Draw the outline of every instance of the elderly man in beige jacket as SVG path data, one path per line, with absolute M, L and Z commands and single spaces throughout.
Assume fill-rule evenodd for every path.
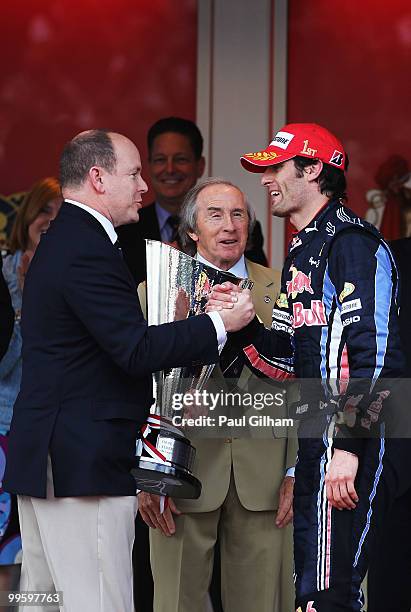
M 293 609 L 294 597 L 290 527 L 286 528 L 292 517 L 293 466 L 296 454 L 296 442 L 283 431 L 276 440 L 271 431 L 256 439 L 241 437 L 190 437 L 197 450 L 194 472 L 203 485 L 199 500 L 170 500 L 167 509 L 161 515 L 158 497 L 143 492 L 139 494 L 139 510 L 146 523 L 153 528 L 150 532 L 151 563 L 154 580 L 154 612 L 204 612 L 212 573 L 215 546 L 218 538 L 221 552 L 221 591 L 224 610 L 228 612 L 273 612 Z M 227 181 L 219 179 L 209 179 L 197 184 L 186 197 L 180 224 L 183 242 L 199 260 L 212 266 L 254 280 L 252 295 L 257 314 L 267 327 L 271 327 L 271 312 L 280 287 L 280 273 L 243 258 L 248 238 L 254 222 L 253 212 L 239 188 Z M 230 376 L 238 379 L 239 386 L 246 384 L 248 389 L 261 390 L 264 383 L 250 372 L 239 359 L 238 371 L 231 366 Z M 221 363 L 214 371 L 212 383 L 224 387 L 224 374 Z

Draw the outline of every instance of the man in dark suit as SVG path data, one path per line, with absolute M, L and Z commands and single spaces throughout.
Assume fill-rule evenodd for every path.
M 134 144 L 122 135 L 102 130 L 92 130 L 80 134 L 67 144 L 62 154 L 60 170 L 64 202 L 58 216 L 39 245 L 26 278 L 22 317 L 23 351 L 23 372 L 21 388 L 14 410 L 4 488 L 18 494 L 23 553 L 21 590 L 46 591 L 54 587 L 64 593 L 65 612 L 129 612 L 133 611 L 131 554 L 136 506 L 135 483 L 130 473 L 134 461 L 136 433 L 147 415 L 152 399 L 151 372 L 171 367 L 218 361 L 218 344 L 225 341 L 225 333 L 245 324 L 254 315 L 249 292 L 243 293 L 227 317 L 225 312 L 213 319 L 204 315 L 165 325 L 148 327 L 141 312 L 133 281 L 117 248 L 116 226 L 138 220 L 142 196 L 148 188 L 141 175 L 140 155 Z
M 3 357 L 7 350 L 13 329 L 14 319 L 14 312 L 12 308 L 11 301 L 8 289 L 2 273 L 2 259 L 0 254 L 0 360 Z
M 137 284 L 146 278 L 145 241 L 146 238 L 171 242 L 178 241 L 178 226 L 180 210 L 185 196 L 203 174 L 205 167 L 205 160 L 202 154 L 203 148 L 203 138 L 196 124 L 189 120 L 177 117 L 162 118 L 150 127 L 147 140 L 149 159 L 149 171 L 151 184 L 155 193 L 155 201 L 141 210 L 139 223 L 118 228 L 118 234 L 126 262 Z M 252 233 L 245 255 L 249 260 L 264 265 L 268 265 L 263 249 L 263 238 L 261 225 L 257 222 Z

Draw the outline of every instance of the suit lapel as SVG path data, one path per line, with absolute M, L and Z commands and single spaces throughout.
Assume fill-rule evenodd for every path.
M 140 213 L 140 220 L 138 224 L 141 235 L 145 238 L 161 241 L 161 236 L 160 229 L 156 212 L 155 207 L 155 203 L 153 203 L 145 207 L 144 207 Z
M 246 259 L 247 268 L 250 278 L 254 283 L 252 293 L 256 307 L 257 315 L 266 327 L 270 327 L 272 319 L 272 310 L 280 289 L 280 272 L 265 268 Z
M 80 219 L 92 227 L 101 234 L 106 237 L 111 244 L 110 238 L 104 228 L 101 224 L 95 217 L 85 210 L 73 204 L 64 201 L 60 211 L 59 215 L 67 216 L 80 220 Z

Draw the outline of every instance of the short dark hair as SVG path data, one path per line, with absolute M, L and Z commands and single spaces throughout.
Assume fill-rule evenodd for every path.
M 172 117 L 163 118 L 159 120 L 150 127 L 147 136 L 147 144 L 149 156 L 150 158 L 154 140 L 158 136 L 165 133 L 172 132 L 180 134 L 188 138 L 190 142 L 194 155 L 197 160 L 201 158 L 203 150 L 203 138 L 199 129 L 193 121 L 178 117 L 170 116 Z
M 347 184 L 345 175 L 343 171 L 328 164 L 323 163 L 323 168 L 317 179 L 320 188 L 320 192 L 330 198 L 338 198 L 347 199 L 346 189 Z M 297 176 L 302 176 L 303 174 L 304 168 L 312 164 L 315 160 L 300 156 L 293 157 L 295 167 L 297 172 Z M 346 154 L 346 171 L 348 168 L 348 157 Z
M 61 187 L 72 186 L 80 186 L 84 182 L 91 167 L 96 166 L 100 166 L 110 173 L 114 171 L 116 166 L 117 161 L 112 141 L 109 135 L 111 130 L 101 129 L 96 129 L 80 133 L 65 145 L 60 160 L 60 170 L 59 175 Z

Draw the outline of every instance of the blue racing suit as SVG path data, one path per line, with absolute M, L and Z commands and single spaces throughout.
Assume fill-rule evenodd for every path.
M 361 582 L 367 569 L 369 549 L 379 524 L 395 493 L 396 475 L 388 447 L 394 440 L 386 441 L 384 434 L 385 420 L 384 411 L 389 411 L 393 379 L 403 375 L 404 360 L 400 345 L 398 317 L 398 275 L 390 249 L 376 229 L 337 200 L 327 203 L 307 226 L 294 236 L 283 268 L 281 293 L 273 309 L 272 331 L 268 330 L 254 320 L 245 330 L 237 333 L 250 366 L 255 373 L 284 380 L 295 374 L 301 381 L 301 396 L 293 415 L 300 419 L 299 446 L 294 499 L 294 535 L 297 606 L 301 611 L 332 612 L 362 609 Z M 331 507 L 327 499 L 324 479 L 335 448 L 355 453 L 359 458 L 359 468 L 355 484 L 360 499 L 355 510 L 339 511 Z

